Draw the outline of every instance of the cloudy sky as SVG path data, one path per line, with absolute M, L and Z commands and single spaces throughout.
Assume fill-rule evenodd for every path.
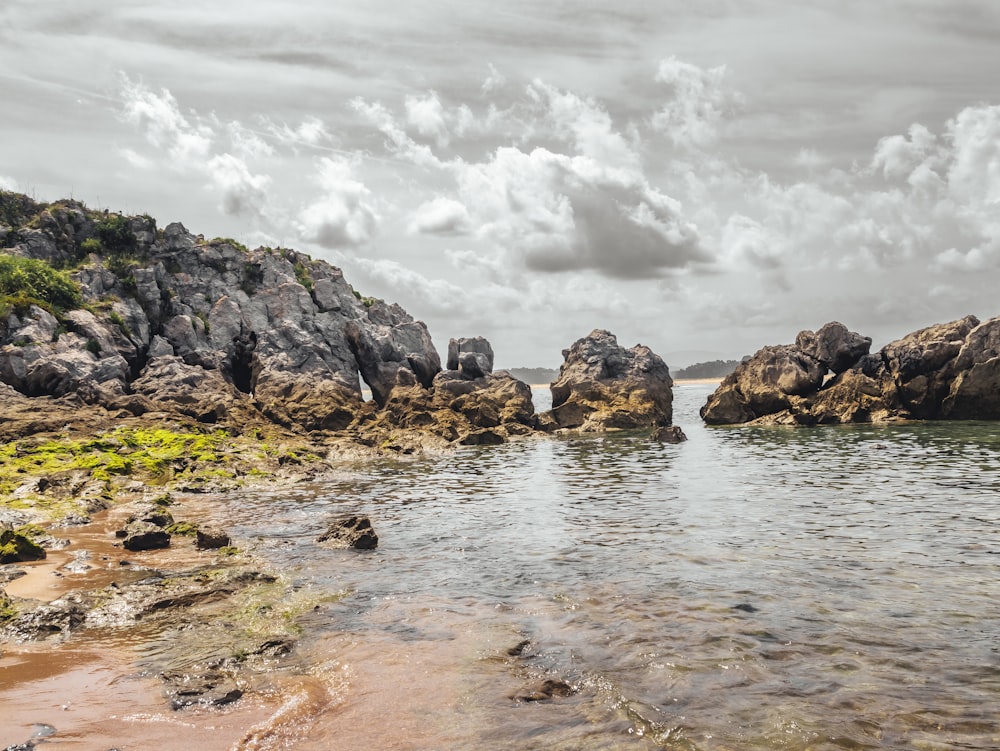
M 876 347 L 915 328 L 973 313 L 985 319 L 1000 313 L 1000 4 L 986 0 L 661 0 L 439 1 L 359 0 L 3 0 L 0 11 L 0 186 L 50 200 L 71 196 L 97 208 L 150 213 L 162 224 L 180 220 L 193 232 L 303 250 L 339 265 L 358 291 L 397 302 L 428 324 L 440 350 L 451 336 L 485 335 L 493 342 L 499 366 L 558 366 L 561 349 L 596 327 L 609 328 L 623 344 L 646 343 L 676 367 L 711 357 L 738 357 L 834 319 L 874 338 Z

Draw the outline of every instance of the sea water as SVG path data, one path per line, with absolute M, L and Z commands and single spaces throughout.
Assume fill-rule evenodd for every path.
M 336 596 L 309 618 L 298 669 L 313 675 L 312 700 L 268 742 L 257 736 L 245 748 L 446 748 L 591 749 L 992 749 L 1000 747 L 1000 429 L 997 423 L 914 423 L 811 428 L 703 426 L 696 413 L 713 386 L 677 385 L 674 418 L 690 439 L 679 446 L 652 442 L 642 433 L 546 438 L 421 458 L 356 465 L 332 482 L 234 498 L 222 513 L 302 590 Z M 344 512 L 369 514 L 381 541 L 372 552 L 326 550 L 314 542 L 328 518 Z M 545 679 L 567 686 L 566 695 L 530 696 Z
M 199 519 L 227 526 L 239 546 L 270 562 L 291 590 L 287 605 L 271 611 L 277 630 L 301 629 L 293 653 L 250 678 L 246 697 L 231 706 L 170 712 L 159 692 L 157 654 L 199 654 L 208 625 L 221 644 L 235 624 L 191 624 L 142 643 L 110 642 L 88 631 L 49 652 L 11 652 L 0 663 L 0 746 L 23 742 L 39 727 L 56 729 L 44 745 L 102 750 L 112 747 L 219 751 L 399 749 L 679 749 L 709 751 L 748 749 L 998 749 L 1000 737 L 1000 423 L 978 422 L 814 427 L 705 427 L 696 415 L 713 386 L 677 384 L 674 417 L 690 439 L 679 445 L 655 443 L 642 433 L 537 438 L 425 456 L 344 464 L 330 480 L 203 499 Z M 347 512 L 368 514 L 381 541 L 374 551 L 332 550 L 315 543 L 331 518 Z M 546 392 L 536 392 L 536 409 L 544 410 Z

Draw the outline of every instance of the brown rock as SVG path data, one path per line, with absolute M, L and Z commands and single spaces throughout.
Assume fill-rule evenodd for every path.
M 627 349 L 620 347 L 614 335 L 605 330 L 595 330 L 563 351 L 564 361 L 558 377 L 551 385 L 552 409 L 543 419 L 544 424 L 585 431 L 601 431 L 614 428 L 627 429 L 669 425 L 672 419 L 672 381 L 666 364 L 647 347 L 640 345 Z
M 375 549 L 378 544 L 378 537 L 373 529 L 369 518 L 364 515 L 347 515 L 334 520 L 323 534 L 316 541 L 329 547 L 340 548 L 352 548 L 366 550 Z

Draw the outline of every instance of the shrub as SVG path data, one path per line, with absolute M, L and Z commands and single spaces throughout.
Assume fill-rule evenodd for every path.
M 32 304 L 36 304 L 54 313 L 79 307 L 81 303 L 81 296 L 79 287 L 65 272 L 57 271 L 43 261 L 0 253 L 0 315 L 5 316 L 13 309 L 21 313 Z

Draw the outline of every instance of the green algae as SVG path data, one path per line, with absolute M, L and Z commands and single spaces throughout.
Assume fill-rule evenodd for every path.
M 12 529 L 0 529 L 0 564 L 28 561 L 41 560 L 46 557 L 45 550 L 26 535 Z

